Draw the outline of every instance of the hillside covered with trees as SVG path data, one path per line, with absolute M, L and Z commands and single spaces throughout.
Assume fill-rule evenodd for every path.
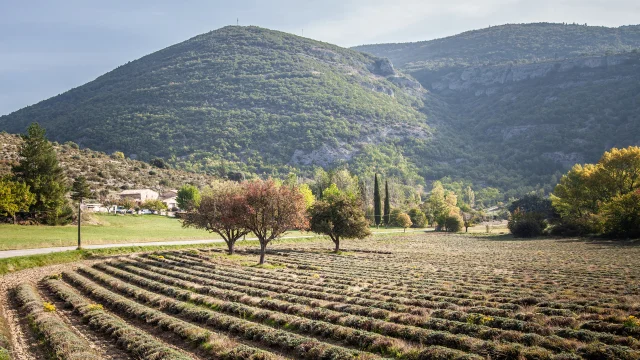
M 575 163 L 596 162 L 603 152 L 612 148 L 639 145 L 640 131 L 640 26 L 624 26 L 617 28 L 596 27 L 581 25 L 539 23 L 504 25 L 466 32 L 452 37 L 415 43 L 366 45 L 355 49 L 390 59 L 400 70 L 416 78 L 430 94 L 425 111 L 431 119 L 441 119 L 447 124 L 438 126 L 441 135 L 446 128 L 446 137 L 435 137 L 445 150 L 439 162 L 430 167 L 431 176 L 438 178 L 446 176 L 488 184 L 507 191 L 508 197 L 521 195 L 536 187 L 551 192 L 561 175 Z
M 0 129 L 19 134 L 34 120 L 45 126 L 51 139 L 62 143 L 69 141 L 110 154 L 122 150 L 127 158 L 149 161 L 159 156 L 174 167 L 224 177 L 241 171 L 248 177 L 286 177 L 291 171 L 310 180 L 318 169 L 347 169 L 361 179 L 372 179 L 376 172 L 410 188 L 430 188 L 434 180 L 441 180 L 444 187 L 457 193 L 472 187 L 485 207 L 537 190 L 550 193 L 564 172 L 576 163 L 595 162 L 605 150 L 638 144 L 640 104 L 640 26 L 612 28 L 546 23 L 496 26 L 437 40 L 416 43 L 369 45 L 348 49 L 264 28 L 230 26 L 198 36 L 126 64 L 78 88 L 0 118 Z
M 0 118 L 0 129 L 15 133 L 22 132 L 30 122 L 37 121 L 46 128 L 51 139 L 61 142 L 71 140 L 82 146 L 107 152 L 122 151 L 129 157 L 145 160 L 161 157 L 184 168 L 226 175 L 230 169 L 259 174 L 287 174 L 290 169 L 333 165 L 355 158 L 368 145 L 406 137 L 428 138 L 431 134 L 425 115 L 421 112 L 423 91 L 416 81 L 395 72 L 387 61 L 355 51 L 285 33 L 254 27 L 230 26 L 198 36 L 124 65 L 83 86 Z

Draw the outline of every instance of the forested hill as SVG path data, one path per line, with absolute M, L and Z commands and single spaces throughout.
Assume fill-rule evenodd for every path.
M 416 78 L 430 94 L 429 104 L 441 104 L 438 108 L 430 106 L 424 108 L 432 118 L 447 118 L 448 132 L 468 149 L 453 159 L 445 159 L 431 166 L 430 172 L 435 177 L 450 176 L 485 182 L 503 189 L 516 189 L 513 194 L 522 193 L 528 186 L 542 187 L 550 191 L 564 170 L 576 163 L 596 162 L 603 152 L 611 148 L 640 144 L 640 26 L 626 26 L 615 28 L 540 23 L 536 24 L 506 25 L 471 31 L 447 38 L 416 43 L 371 45 L 361 46 L 356 49 L 390 59 L 398 69 Z
M 366 145 L 385 143 L 407 137 L 426 139 L 430 137 L 430 129 L 422 112 L 424 90 L 416 81 L 395 71 L 389 62 L 367 54 L 293 35 L 256 27 L 229 26 L 193 38 L 126 64 L 82 86 L 0 118 L 0 129 L 13 133 L 22 132 L 30 122 L 37 121 L 46 128 L 52 140 L 77 142 L 80 146 L 108 152 L 120 150 L 130 157 L 145 160 L 160 156 L 184 168 L 224 174 L 234 169 L 260 174 L 285 174 L 293 168 L 310 169 L 314 166 L 334 166 L 366 153 Z M 376 161 L 360 160 L 364 167 L 375 167 Z
M 504 199 L 541 188 L 550 191 L 564 171 L 576 162 L 595 162 L 604 150 L 640 143 L 640 26 L 610 28 L 555 24 L 501 25 L 428 42 L 364 46 L 356 48 L 366 53 L 263 28 L 231 26 L 203 34 L 124 65 L 80 87 L 0 118 L 0 130 L 22 133 L 30 122 L 39 121 L 54 141 L 73 141 L 82 146 L 106 152 L 123 151 L 127 157 L 145 160 L 160 156 L 179 168 L 224 176 L 234 170 L 261 176 L 282 176 L 292 171 L 309 176 L 315 167 L 332 168 L 343 166 L 369 180 L 376 171 L 416 188 L 430 180 L 462 181 L 464 186 L 500 188 Z
M 640 25 L 626 26 L 615 28 L 589 26 L 572 24 L 534 23 L 530 24 L 510 24 L 469 31 L 453 36 L 427 41 L 408 43 L 362 45 L 352 48 L 359 51 L 390 59 L 395 66 L 412 72 L 424 69 L 435 71 L 444 68 L 485 65 L 495 65 L 507 63 L 516 64 L 549 60 L 555 60 L 596 55 L 597 56 L 634 50 L 640 47 Z

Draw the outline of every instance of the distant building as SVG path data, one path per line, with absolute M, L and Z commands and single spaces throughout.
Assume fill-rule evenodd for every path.
M 94 212 L 108 212 L 108 208 L 103 205 L 104 204 L 98 203 L 85 203 L 81 206 L 83 211 Z
M 140 203 L 144 202 L 148 200 L 156 200 L 159 198 L 159 194 L 153 190 L 147 189 L 139 189 L 135 190 L 128 190 L 122 191 L 119 195 L 121 199 L 128 199 Z
M 160 195 L 159 199 L 162 200 L 173 198 L 177 197 L 178 191 L 179 190 L 168 190 L 166 191 Z
M 175 208 L 178 208 L 177 201 L 177 199 L 174 195 L 174 197 L 163 199 L 162 202 L 164 202 L 167 206 L 168 210 L 170 211 Z
M 177 198 L 178 190 L 170 190 L 166 191 L 160 195 L 159 199 L 166 204 L 170 212 L 173 208 L 178 208 L 177 203 Z

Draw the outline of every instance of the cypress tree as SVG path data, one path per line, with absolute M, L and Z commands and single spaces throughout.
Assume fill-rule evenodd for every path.
M 52 145 L 45 137 L 46 131 L 39 124 L 33 123 L 28 127 L 26 135 L 22 135 L 23 143 L 19 152 L 20 162 L 11 169 L 17 181 L 25 182 L 29 187 L 31 192 L 35 194 L 35 203 L 30 207 L 30 211 L 38 218 L 44 219 L 48 224 L 58 224 L 66 203 L 65 195 L 67 191 L 66 177 L 58 162 L 56 152 Z
M 382 206 L 379 186 L 377 174 L 375 174 L 374 183 L 374 222 L 378 228 L 380 224 L 382 219 L 382 215 L 381 210 L 382 212 Z
M 385 180 L 385 191 L 384 210 L 383 215 L 385 227 L 388 227 L 390 224 L 390 209 L 391 211 L 389 193 L 388 182 L 389 181 Z

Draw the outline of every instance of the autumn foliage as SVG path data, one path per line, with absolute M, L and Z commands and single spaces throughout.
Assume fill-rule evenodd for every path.
M 615 148 L 605 153 L 597 164 L 576 165 L 564 176 L 556 187 L 551 198 L 554 207 L 561 217 L 561 224 L 556 227 L 557 231 L 581 235 L 586 234 L 605 234 L 615 237 L 635 237 L 640 236 L 640 194 L 640 147 L 632 146 L 624 149 Z
M 229 181 L 215 183 L 212 188 L 206 190 L 195 210 L 187 213 L 184 217 L 183 224 L 186 227 L 193 227 L 203 229 L 221 236 L 227 245 L 229 254 L 233 254 L 236 241 L 249 232 L 244 223 L 246 208 L 246 198 L 241 185 L 237 183 Z
M 296 186 L 280 185 L 272 180 L 257 180 L 240 184 L 230 181 L 218 182 L 204 192 L 199 204 L 195 209 L 184 216 L 183 225 L 187 227 L 193 227 L 203 229 L 220 235 L 227 244 L 229 254 L 233 254 L 235 242 L 248 233 L 253 233 L 259 240 L 261 247 L 260 264 L 264 263 L 266 248 L 271 241 L 282 236 L 285 232 L 296 229 L 306 229 L 308 225 L 305 196 Z
M 242 224 L 258 238 L 261 248 L 259 264 L 264 264 L 264 260 L 267 246 L 271 241 L 280 237 L 287 231 L 298 229 L 307 229 L 309 224 L 306 214 L 306 199 L 296 186 L 282 186 L 277 184 L 272 180 L 259 180 L 245 183 L 243 187 L 246 200 L 246 213 Z

